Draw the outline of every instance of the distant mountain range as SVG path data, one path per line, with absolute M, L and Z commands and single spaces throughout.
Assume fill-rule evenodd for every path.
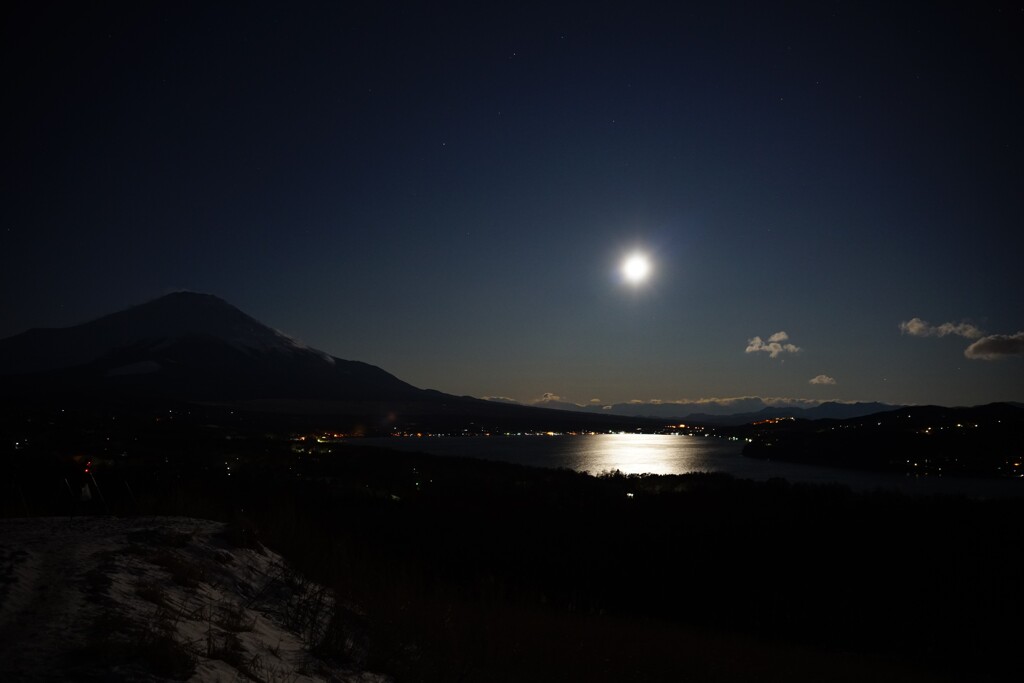
M 721 402 L 707 401 L 696 403 L 654 402 L 633 402 L 604 405 L 581 406 L 573 403 L 550 400 L 537 404 L 552 409 L 636 417 L 714 425 L 740 425 L 761 420 L 780 417 L 790 417 L 810 420 L 823 419 L 848 419 L 897 409 L 903 406 L 874 402 L 825 402 L 811 407 L 791 406 L 773 406 L 756 397 Z

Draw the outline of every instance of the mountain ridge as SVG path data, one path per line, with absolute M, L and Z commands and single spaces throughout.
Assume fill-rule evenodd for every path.
M 768 405 L 758 397 L 747 397 L 736 404 L 744 407 L 732 413 L 728 403 L 711 401 L 699 403 L 653 402 L 634 402 L 584 406 L 562 401 L 547 400 L 538 405 L 553 409 L 665 420 L 686 421 L 725 426 L 730 425 L 739 425 L 760 420 L 781 417 L 792 417 L 812 420 L 819 419 L 846 419 L 899 409 L 905 406 L 874 402 L 850 402 L 827 401 L 811 407 Z M 748 408 L 755 404 L 762 406 L 755 411 Z M 703 409 L 699 412 L 692 412 L 695 405 Z
M 387 400 L 425 398 L 424 392 L 379 368 L 363 362 L 344 360 L 305 345 L 269 327 L 214 295 L 178 292 L 68 328 L 37 328 L 0 341 L 0 375 L 23 392 L 38 384 L 43 390 L 73 389 L 79 391 L 98 389 L 186 399 L 217 400 L 273 398 L 303 398 L 345 400 Z
M 415 387 L 379 367 L 361 361 L 345 360 L 307 346 L 267 326 L 214 295 L 178 292 L 75 326 L 63 328 L 37 328 L 0 341 L 0 398 L 15 402 L 52 403 L 66 397 L 74 405 L 84 406 L 94 402 L 159 401 L 200 403 L 251 410 L 260 414 L 337 416 L 341 422 L 375 425 L 378 430 L 389 426 L 429 424 L 449 429 L 484 423 L 517 429 L 544 428 L 555 429 L 583 428 L 618 429 L 655 426 L 654 422 L 620 416 L 567 413 L 536 407 L 494 404 L 480 399 Z
M 96 359 L 103 353 L 144 341 L 208 335 L 253 348 L 303 351 L 309 349 L 295 340 L 263 324 L 222 299 L 213 295 L 191 292 L 176 292 L 77 325 L 61 328 L 34 328 L 0 341 L 0 375 L 45 371 L 80 365 Z M 331 358 L 327 353 L 315 351 L 326 360 Z

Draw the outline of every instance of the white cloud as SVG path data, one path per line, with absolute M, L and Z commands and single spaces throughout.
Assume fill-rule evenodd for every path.
M 802 407 L 809 408 L 821 405 L 822 401 L 815 399 L 807 399 L 788 397 L 764 397 L 760 399 L 766 406 L 777 407 Z M 832 400 L 833 403 L 855 403 L 858 401 L 844 401 Z
M 748 344 L 745 350 L 746 353 L 766 352 L 773 359 L 784 353 L 797 353 L 802 350 L 793 344 L 789 343 L 781 343 L 790 339 L 787 333 L 782 330 L 771 335 L 766 343 L 760 336 L 756 336 L 748 340 Z
M 964 322 L 957 324 L 947 322 L 938 327 L 938 333 L 939 337 L 953 334 L 970 339 L 976 339 L 983 336 L 983 332 L 974 325 Z
M 964 356 L 970 359 L 981 360 L 996 360 L 1013 356 L 1024 356 L 1024 330 L 1010 335 L 1000 334 L 986 335 L 976 326 L 966 322 L 954 323 L 948 322 L 935 326 L 917 317 L 899 323 L 900 333 L 923 337 L 942 337 L 954 335 L 974 340 L 964 351 Z
M 671 402 L 680 405 L 685 405 L 698 407 L 709 406 L 720 406 L 731 407 L 739 409 L 756 409 L 764 406 L 764 402 L 760 397 L 746 396 L 739 397 L 711 397 L 695 399 L 683 399 Z
M 566 409 L 574 410 L 585 406 L 577 403 L 567 398 L 551 392 L 546 392 L 539 398 L 529 401 L 529 404 L 544 407 Z
M 823 402 L 819 399 L 808 399 L 785 397 L 738 396 L 740 397 L 711 397 L 694 399 L 658 400 L 659 405 L 679 406 L 697 410 L 708 408 L 729 408 L 732 412 L 753 411 L 761 409 L 767 406 L 774 407 L 815 407 Z M 638 400 L 632 400 L 631 404 L 651 404 Z
M 520 404 L 520 402 L 514 399 L 509 397 L 499 396 L 483 396 L 482 399 L 484 400 L 503 403 L 516 404 Z
M 837 381 L 833 378 L 824 374 L 820 374 L 808 381 L 810 384 L 827 385 L 835 385 Z
M 912 336 L 928 336 L 931 326 L 925 321 L 916 317 L 908 321 L 900 321 L 899 328 L 902 334 L 908 334 Z
M 977 340 L 965 349 L 964 354 L 968 359 L 995 360 L 1013 356 L 1024 356 L 1024 330 L 1012 335 L 990 335 Z
M 943 337 L 950 335 L 955 335 L 970 339 L 976 339 L 982 337 L 983 333 L 979 328 L 969 323 L 964 322 L 956 323 L 948 322 L 935 326 L 920 318 L 915 317 L 907 321 L 903 321 L 898 324 L 901 333 L 913 336 L 928 337 L 932 336 Z

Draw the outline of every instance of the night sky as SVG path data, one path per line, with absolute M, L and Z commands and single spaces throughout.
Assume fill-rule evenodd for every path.
M 422 388 L 531 402 L 549 393 L 576 404 L 742 397 L 966 405 L 1024 398 L 1024 15 L 1019 4 L 820 2 L 809 3 L 567 3 L 533 8 L 523 3 L 267 3 L 263 2 L 21 3 L 3 10 L 3 199 L 0 212 L 0 338 L 34 327 L 70 326 L 181 289 L 216 294 L 267 324 L 338 357 L 371 362 Z M 649 255 L 652 273 L 642 283 L 625 282 L 619 264 L 634 249 Z

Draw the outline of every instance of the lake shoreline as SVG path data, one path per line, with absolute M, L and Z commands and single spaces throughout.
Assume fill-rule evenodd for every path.
M 596 475 L 606 472 L 618 471 L 627 474 L 683 474 L 699 472 L 715 472 L 755 481 L 782 479 L 793 483 L 843 485 L 859 492 L 894 491 L 909 495 L 960 495 L 979 499 L 1024 496 L 1024 479 L 928 475 L 912 475 L 824 464 L 820 465 L 743 456 L 744 442 L 728 438 L 679 435 L 633 434 L 583 435 L 370 437 L 352 437 L 336 440 L 337 444 L 361 445 L 442 456 L 467 457 L 547 468 L 564 468 Z M 645 469 L 630 459 L 630 448 L 641 463 L 655 463 L 657 470 Z M 597 447 L 604 455 L 588 459 L 586 452 Z M 617 446 L 625 450 L 626 455 L 614 456 Z M 662 456 L 651 455 L 660 449 L 667 451 Z

